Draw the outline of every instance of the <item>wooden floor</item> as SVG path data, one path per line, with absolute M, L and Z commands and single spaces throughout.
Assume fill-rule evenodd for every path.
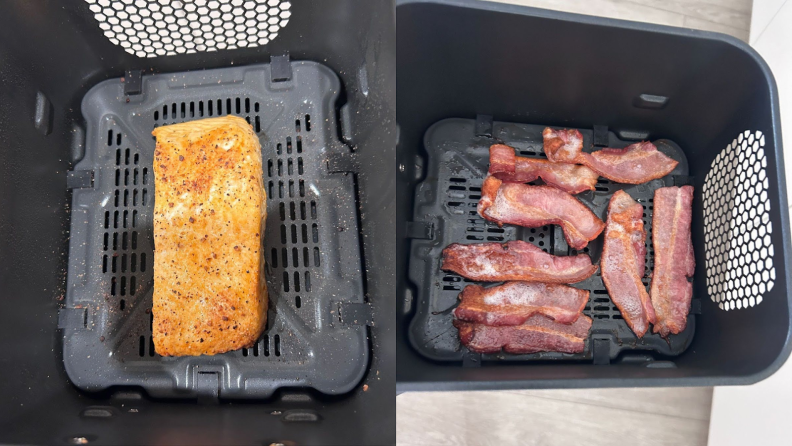
M 569 12 L 689 28 L 719 32 L 732 35 L 747 42 L 749 35 L 752 1 L 748 0 L 505 0 L 501 2 Z
M 671 388 L 667 389 L 625 389 L 410 393 L 397 396 L 397 428 L 398 444 L 403 446 L 424 445 L 431 446 L 452 445 L 487 446 L 524 445 L 528 446 L 583 445 L 701 446 L 706 445 L 712 396 L 712 388 Z M 722 32 L 748 41 L 752 0 L 508 0 L 509 3 L 622 19 Z
M 662 446 L 706 445 L 712 396 L 712 388 L 676 388 L 672 389 L 601 389 L 477 392 L 408 393 L 397 396 L 397 436 L 399 445 L 410 446 L 488 446 L 524 445 L 549 446 L 583 445 L 600 446 L 621 445 Z

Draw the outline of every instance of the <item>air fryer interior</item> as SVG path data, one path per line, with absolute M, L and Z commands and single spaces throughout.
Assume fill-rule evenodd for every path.
M 414 311 L 409 334 L 411 345 L 423 356 L 436 361 L 453 361 L 470 365 L 495 362 L 580 361 L 602 364 L 617 360 L 623 355 L 630 356 L 632 362 L 655 361 L 660 358 L 678 356 L 689 347 L 695 333 L 696 314 L 689 316 L 684 330 L 667 338 L 649 332 L 639 339 L 631 330 L 610 297 L 599 269 L 590 277 L 571 286 L 589 291 L 589 299 L 582 312 L 594 321 L 581 353 L 541 352 L 523 355 L 498 353 L 477 354 L 460 345 L 458 332 L 452 325 L 451 310 L 456 307 L 461 291 L 474 281 L 438 268 L 442 262 L 443 248 L 453 243 L 465 244 L 522 240 L 533 244 L 543 251 L 556 256 L 587 254 L 593 263 L 599 263 L 603 250 L 603 237 L 599 237 L 578 251 L 569 246 L 559 225 L 551 225 L 529 228 L 486 221 L 478 213 L 477 208 L 489 163 L 489 147 L 496 142 L 511 146 L 520 156 L 537 159 L 543 158 L 543 126 L 492 121 L 486 116 L 479 115 L 476 119 L 445 119 L 431 126 L 424 138 L 427 161 L 425 179 L 415 187 L 415 215 L 426 216 L 418 227 L 425 232 L 412 234 L 409 277 L 415 288 Z M 645 272 L 651 271 L 655 258 L 652 234 L 654 209 L 653 200 L 655 191 L 662 187 L 689 182 L 688 164 L 682 149 L 671 140 L 657 140 L 656 147 L 679 164 L 667 176 L 637 185 L 619 184 L 604 178 L 598 179 L 594 190 L 576 194 L 576 198 L 605 222 L 610 198 L 619 190 L 626 192 L 643 207 L 643 224 L 647 234 L 645 242 Z M 602 147 L 623 147 L 632 142 L 621 140 L 612 132 L 596 132 L 590 129 L 579 129 L 583 137 L 584 151 Z M 700 301 L 691 302 L 697 315 Z M 648 287 L 650 278 L 644 275 L 643 284 Z M 426 227 L 431 228 L 431 236 L 426 235 Z
M 788 225 L 775 84 L 766 66 L 749 47 L 727 36 L 479 2 L 405 2 L 397 6 L 397 119 L 401 133 L 396 157 L 399 164 L 397 204 L 399 334 L 397 374 L 400 391 L 411 389 L 703 385 L 751 383 L 765 377 L 782 364 L 789 352 L 789 298 L 785 257 L 788 244 Z M 695 187 L 692 234 L 697 264 L 693 297 L 701 301 L 701 314 L 695 317 L 695 335 L 690 346 L 679 356 L 656 355 L 647 360 L 625 352 L 606 365 L 594 365 L 591 361 L 567 362 L 439 362 L 423 356 L 410 345 L 407 336 L 421 285 L 409 282 L 407 270 L 411 243 L 425 242 L 430 215 L 413 215 L 415 184 L 428 179 L 425 139 L 431 126 L 447 118 L 476 119 L 477 115 L 491 115 L 495 121 L 589 129 L 602 125 L 622 139 L 672 140 L 682 149 L 689 164 L 690 183 Z M 766 277 L 757 276 L 764 285 L 760 304 L 739 292 L 747 274 L 753 252 L 763 247 L 771 252 Z M 765 190 L 760 204 L 738 206 L 739 185 L 744 182 L 749 181 L 758 181 Z M 742 226 L 750 212 L 765 213 L 768 233 L 758 234 Z
M 393 253 L 394 179 L 395 93 L 394 17 L 390 2 L 291 2 L 289 21 L 266 46 L 139 59 L 108 40 L 84 1 L 71 0 L 63 2 L 6 2 L 0 8 L 0 77 L 3 81 L 3 99 L 0 103 L 0 202 L 2 206 L 0 246 L 0 296 L 8 309 L 0 319 L 4 350 L 0 411 L 0 438 L 3 442 L 60 444 L 83 440 L 110 443 L 179 443 L 202 444 L 239 443 L 353 444 L 393 442 L 395 433 L 394 365 L 393 331 L 394 278 L 390 268 Z M 333 111 L 339 121 L 337 139 L 350 145 L 349 155 L 329 160 L 328 168 L 353 176 L 359 207 L 366 307 L 355 308 L 361 321 L 368 319 L 369 363 L 362 381 L 348 393 L 332 396 L 299 387 L 278 390 L 270 399 L 241 403 L 221 402 L 201 405 L 194 400 L 155 400 L 138 388 L 118 386 L 99 393 L 83 393 L 67 380 L 62 357 L 62 332 L 58 328 L 58 312 L 63 303 L 68 252 L 71 192 L 67 188 L 66 176 L 84 152 L 86 124 L 79 105 L 88 91 L 103 80 L 124 77 L 128 70 L 143 70 L 144 74 L 168 73 L 264 63 L 287 52 L 291 60 L 316 61 L 330 68 L 340 79 L 341 88 Z

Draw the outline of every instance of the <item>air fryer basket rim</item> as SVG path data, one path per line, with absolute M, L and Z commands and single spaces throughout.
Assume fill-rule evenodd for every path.
M 708 31 L 620 19 L 587 15 L 512 4 L 481 0 L 396 0 L 396 7 L 414 5 L 427 5 L 448 6 L 528 16 L 584 24 L 641 31 L 719 41 L 733 46 L 750 56 L 756 62 L 767 79 L 771 89 L 771 95 L 774 105 L 774 131 L 780 138 L 780 119 L 778 115 L 778 95 L 776 82 L 768 64 L 756 50 L 745 42 L 731 35 L 713 31 Z
M 0 392 L 5 397 L 0 404 L 0 444 L 67 444 L 81 438 L 103 444 L 136 444 L 186 442 L 194 444 L 378 444 L 395 442 L 395 360 L 394 323 L 395 279 L 386 249 L 395 243 L 393 233 L 395 182 L 394 144 L 389 143 L 395 130 L 395 32 L 393 0 L 319 2 L 292 0 L 290 23 L 266 46 L 142 59 L 113 44 L 98 25 L 85 0 L 65 0 L 59 3 L 12 0 L 0 4 L 0 98 L 0 138 L 5 144 L 0 153 L 0 202 L 7 211 L 0 219 L 0 248 L 6 255 L 0 263 L 0 297 L 13 311 L 0 318 L 7 353 L 0 362 L 5 366 Z M 90 395 L 77 389 L 65 376 L 57 317 L 68 253 L 68 234 L 63 232 L 70 211 L 66 175 L 80 151 L 84 126 L 79 106 L 87 90 L 104 80 L 124 76 L 126 70 L 166 73 L 262 63 L 287 52 L 291 61 L 314 61 L 327 66 L 342 79 L 341 99 L 333 111 L 345 105 L 347 126 L 333 134 L 354 141 L 356 160 L 336 168 L 353 168 L 358 180 L 358 204 L 368 217 L 360 227 L 368 267 L 367 288 L 371 295 L 366 316 L 370 361 L 363 380 L 350 392 L 340 396 L 289 388 L 277 392 L 272 399 L 252 402 L 225 402 L 212 406 L 151 398 L 144 392 L 111 391 Z M 35 121 L 37 104 L 43 104 L 44 126 Z
M 643 22 L 582 14 L 507 3 L 501 3 L 496 0 L 492 1 L 480 0 L 396 0 L 396 7 L 414 5 L 430 5 L 460 7 L 485 11 L 506 13 L 578 23 L 644 31 L 648 31 L 666 34 L 710 39 L 724 42 L 735 46 L 749 54 L 761 64 L 765 74 L 772 78 L 772 73 L 769 67 L 756 50 L 745 42 L 733 36 L 724 33 Z
M 142 88 L 146 95 L 132 103 L 123 102 L 122 83 L 115 78 L 98 83 L 83 97 L 82 111 L 86 124 L 86 154 L 73 171 L 94 170 L 94 188 L 74 191 L 72 208 L 86 211 L 86 218 L 71 219 L 71 245 L 94 247 L 91 237 L 112 229 L 115 234 L 140 234 L 138 246 L 118 247 L 112 255 L 112 271 L 103 269 L 98 282 L 92 282 L 100 270 L 93 251 L 70 250 L 70 270 L 65 301 L 67 308 L 93 299 L 98 313 L 90 312 L 92 331 L 64 329 L 64 360 L 71 383 L 88 392 L 115 386 L 141 386 L 150 395 L 158 397 L 185 398 L 198 391 L 195 381 L 182 388 L 177 377 L 223 362 L 223 372 L 232 378 L 220 380 L 223 398 L 269 399 L 277 387 L 305 386 L 323 390 L 327 394 L 347 393 L 356 387 L 368 368 L 368 347 L 353 340 L 366 338 L 364 327 L 333 328 L 327 321 L 313 322 L 310 317 L 331 306 L 329 289 L 348 289 L 350 296 L 340 296 L 332 302 L 352 302 L 363 295 L 361 277 L 342 281 L 329 272 L 328 265 L 342 265 L 341 256 L 357 265 L 361 253 L 350 250 L 332 252 L 333 239 L 356 238 L 360 228 L 337 235 L 327 218 L 355 211 L 352 178 L 341 174 L 323 174 L 318 147 L 330 153 L 342 153 L 347 148 L 335 137 L 335 115 L 330 111 L 337 99 L 340 80 L 332 69 L 313 61 L 292 61 L 292 86 L 284 88 L 271 80 L 272 64 L 253 64 L 206 70 L 143 75 Z M 102 156 L 103 152 L 129 147 L 135 155 L 135 162 L 116 159 L 115 172 L 151 168 L 154 144 L 149 135 L 150 126 L 169 125 L 213 116 L 210 104 L 217 97 L 245 102 L 247 108 L 221 110 L 219 98 L 216 115 L 246 116 L 251 125 L 256 118 L 256 135 L 261 141 L 264 170 L 264 185 L 269 184 L 267 228 L 264 253 L 320 248 L 319 243 L 327 243 L 321 267 L 267 261 L 268 298 L 273 304 L 265 333 L 260 336 L 262 355 L 233 351 L 211 357 L 168 359 L 155 355 L 122 350 L 129 341 L 136 345 L 139 330 L 150 340 L 146 323 L 114 332 L 118 326 L 131 327 L 150 316 L 140 309 L 150 304 L 152 282 L 142 269 L 135 273 L 125 271 L 126 259 L 136 253 L 153 258 L 151 231 L 153 203 L 117 202 L 114 208 L 107 197 L 86 205 L 86 198 L 112 194 L 112 160 Z M 94 215 L 115 211 L 139 213 L 138 224 L 105 220 L 105 229 L 95 232 Z M 303 225 L 303 244 L 276 244 L 278 227 L 293 229 Z M 289 289 L 280 276 L 313 274 L 313 289 Z M 163 104 L 167 104 L 202 104 L 181 116 L 156 116 Z M 286 206 L 290 200 L 293 205 L 302 201 L 302 218 L 294 214 L 295 219 L 277 220 L 278 205 Z M 303 194 L 272 191 L 276 184 L 295 186 L 298 180 L 309 185 Z M 294 131 L 294 118 L 302 119 L 304 115 L 313 115 L 314 128 Z M 123 145 L 105 146 L 106 127 L 125 139 Z M 119 294 L 112 288 L 110 300 L 98 297 L 107 292 L 110 275 L 122 283 Z M 138 289 L 124 294 L 124 285 L 128 275 L 140 280 Z M 273 170 L 287 159 L 299 164 L 299 171 Z M 336 201 L 325 200 L 328 189 L 348 190 Z M 117 175 L 115 188 L 139 190 L 131 181 L 121 184 Z M 316 246 L 308 241 L 306 229 L 313 223 Z M 279 339 L 281 347 L 270 355 L 269 339 Z M 243 80 L 226 85 L 214 81 L 225 76 Z M 303 310 L 293 304 L 294 294 L 302 295 Z M 307 335 L 294 327 L 301 323 L 313 328 Z M 186 90 L 172 84 L 174 78 L 191 85 Z M 242 379 L 247 383 L 242 390 L 229 385 Z M 301 358 L 311 350 L 316 363 Z M 273 113 L 273 103 L 289 111 Z M 118 312 L 116 299 L 128 303 Z M 360 366 L 354 375 L 343 367 Z M 116 255 L 124 260 L 116 273 Z M 104 334 L 105 342 L 95 343 L 97 334 Z M 113 349 L 112 354 L 95 354 L 106 348 Z M 347 345 L 333 354 L 333 345 Z M 311 215 L 306 215 L 305 204 L 311 205 Z M 88 366 L 86 358 L 101 361 Z M 259 115 L 265 125 L 258 130 Z M 278 384 L 278 372 L 286 378 Z M 297 144 L 292 155 L 292 137 Z
M 775 172 L 779 185 L 785 185 L 786 181 L 777 84 L 769 66 L 756 50 L 744 42 L 732 36 L 721 33 L 577 14 L 524 6 L 476 0 L 396 0 L 396 6 L 425 5 L 446 6 L 556 20 L 581 24 L 617 28 L 715 41 L 729 45 L 749 56 L 762 73 L 768 86 L 769 94 L 772 134 L 774 140 Z M 762 370 L 742 376 L 671 377 L 617 378 L 588 378 L 583 380 L 541 379 L 512 380 L 401 381 L 397 373 L 397 395 L 409 391 L 493 390 L 608 387 L 675 387 L 698 386 L 749 385 L 764 380 L 776 372 L 787 360 L 792 352 L 792 330 L 787 333 L 777 357 Z M 779 215 L 784 257 L 788 259 L 792 252 L 788 201 L 785 187 L 779 187 L 778 193 L 780 208 Z M 787 280 L 785 289 L 788 308 L 792 308 L 792 281 Z M 792 265 L 786 264 L 777 269 L 788 278 L 792 277 Z M 787 321 L 792 326 L 792 311 Z M 410 350 L 411 355 L 421 356 Z M 406 330 L 400 326 L 398 330 Z

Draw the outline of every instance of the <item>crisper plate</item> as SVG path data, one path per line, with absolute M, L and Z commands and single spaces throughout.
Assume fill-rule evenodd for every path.
M 429 359 L 445 361 L 461 361 L 470 353 L 460 344 L 457 330 L 452 324 L 453 317 L 451 311 L 456 305 L 459 293 L 468 283 L 477 283 L 453 273 L 441 271 L 442 249 L 452 243 L 506 242 L 512 240 L 525 240 L 554 255 L 573 255 L 578 253 L 567 245 L 559 226 L 528 228 L 511 225 L 498 226 L 481 218 L 476 209 L 480 196 L 480 188 L 489 166 L 489 146 L 497 142 L 513 146 L 520 156 L 544 157 L 542 131 L 546 126 L 501 122 L 493 122 L 491 135 L 476 135 L 476 121 L 468 119 L 446 119 L 433 125 L 424 135 L 424 144 L 427 154 L 426 179 L 416 187 L 414 219 L 433 225 L 433 238 L 412 240 L 409 274 L 417 292 L 414 316 L 409 327 L 409 337 L 414 348 Z M 591 278 L 571 286 L 591 291 L 591 297 L 583 312 L 594 320 L 583 354 L 567 354 L 550 352 L 522 355 L 499 353 L 467 356 L 475 361 L 594 360 L 592 340 L 598 340 L 597 360 L 614 360 L 625 350 L 640 353 L 655 352 L 662 356 L 680 355 L 690 344 L 695 330 L 695 318 L 691 313 L 685 331 L 666 340 L 649 332 L 640 340 L 634 335 L 609 297 L 599 271 Z M 623 189 L 644 206 L 644 225 L 647 231 L 646 284 L 648 289 L 653 262 L 653 252 L 651 228 L 654 190 L 686 177 L 689 168 L 683 151 L 671 140 L 654 141 L 660 150 L 680 162 L 669 176 L 640 185 L 617 184 L 603 178 L 599 179 L 595 190 L 575 195 L 605 222 L 609 199 L 616 190 Z M 590 255 L 594 264 L 599 262 L 603 240 L 601 236 L 581 251 Z M 593 130 L 580 129 L 584 139 L 584 151 L 592 151 Z M 608 147 L 622 148 L 631 142 L 619 140 L 611 131 Z
M 366 324 L 341 323 L 340 308 L 364 304 L 358 222 L 353 175 L 328 172 L 328 159 L 349 151 L 338 139 L 335 106 L 341 86 L 338 78 L 329 68 L 313 62 L 291 62 L 291 78 L 275 82 L 268 64 L 179 73 L 142 76 L 142 94 L 125 96 L 123 79 L 110 79 L 92 88 L 83 99 L 82 110 L 87 125 L 85 155 L 74 172 L 93 171 L 93 186 L 74 190 L 73 196 L 67 292 L 59 323 L 64 330 L 64 361 L 69 378 L 81 389 L 93 391 L 115 386 L 139 386 L 155 397 L 264 398 L 280 387 L 309 387 L 333 395 L 351 390 L 361 379 L 369 361 Z M 164 358 L 154 353 L 151 335 L 154 249 L 152 231 L 154 188 L 152 164 L 155 141 L 150 132 L 157 126 L 228 114 L 247 118 L 260 138 L 263 153 L 264 183 L 268 194 L 265 248 L 270 307 L 266 331 L 253 347 L 214 356 Z

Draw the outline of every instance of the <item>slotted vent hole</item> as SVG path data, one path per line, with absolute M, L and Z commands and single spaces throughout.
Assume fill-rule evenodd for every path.
M 235 115 L 243 118 L 252 125 L 256 134 L 261 133 L 261 119 L 259 115 L 260 106 L 259 102 L 254 102 L 248 97 L 233 97 L 235 98 L 214 99 L 166 104 L 162 106 L 161 113 L 159 109 L 153 111 L 152 115 L 154 123 L 154 128 L 195 119 Z M 268 164 L 268 176 L 272 176 L 271 170 L 272 166 Z
M 269 193 L 268 199 L 270 208 L 274 208 L 280 223 L 280 237 L 274 240 L 281 242 L 270 249 L 269 266 L 277 273 L 272 276 L 280 281 L 280 292 L 291 297 L 280 302 L 292 302 L 295 310 L 306 311 L 306 302 L 312 290 L 312 281 L 316 276 L 315 269 L 321 266 L 321 258 L 319 224 L 319 201 L 307 197 L 307 186 L 302 176 L 306 174 L 309 167 L 303 156 L 306 149 L 305 142 L 299 134 L 310 131 L 310 119 L 307 115 L 296 117 L 294 123 L 294 135 L 272 143 L 271 150 L 264 152 L 272 154 L 266 161 L 266 186 Z M 272 333 L 263 337 L 260 349 L 265 357 L 281 357 L 281 335 Z
M 145 253 L 138 252 L 138 234 L 135 229 L 139 224 L 139 212 L 146 203 L 137 199 L 147 193 L 147 168 L 143 169 L 140 182 L 141 171 L 135 166 L 139 163 L 140 155 L 136 150 L 128 146 L 122 131 L 111 127 L 107 132 L 107 145 L 115 160 L 112 189 L 112 210 L 106 210 L 102 215 L 101 227 L 104 231 L 102 238 L 102 251 L 100 259 L 102 273 L 110 276 L 108 281 L 107 296 L 116 301 L 113 305 L 121 311 L 125 311 L 129 306 L 133 305 L 144 281 L 139 273 L 145 271 Z M 140 257 L 141 263 L 137 265 Z

